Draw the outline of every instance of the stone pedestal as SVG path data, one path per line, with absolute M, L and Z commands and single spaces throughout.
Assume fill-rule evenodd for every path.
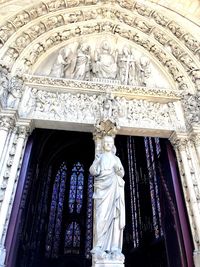
M 92 267 L 124 267 L 124 263 L 122 261 L 112 260 L 102 260 L 100 261 L 101 260 L 93 262 Z
M 195 267 L 200 267 L 200 251 L 194 251 L 193 255 Z
M 124 264 L 120 263 L 95 263 L 95 264 L 91 266 L 93 267 L 124 267 Z

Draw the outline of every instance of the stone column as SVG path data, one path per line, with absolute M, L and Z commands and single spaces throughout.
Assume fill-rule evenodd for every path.
M 3 152 L 5 151 L 6 145 L 6 141 L 11 128 L 13 127 L 14 121 L 13 116 L 5 115 L 0 115 L 0 168 L 3 160 Z
M 6 154 L 4 158 L 2 166 L 2 170 L 0 174 L 1 185 L 0 190 L 1 195 L 0 210 L 0 255 L 1 259 L 0 263 L 0 267 L 4 266 L 5 254 L 4 242 L 5 240 L 10 215 L 15 192 L 16 187 L 18 180 L 19 173 L 21 162 L 23 155 L 24 149 L 27 139 L 28 133 L 30 128 L 29 126 L 29 122 L 19 122 L 12 130 L 6 148 Z
M 181 134 L 173 133 L 170 140 L 175 150 L 178 162 L 180 173 L 186 204 L 187 209 L 192 233 L 194 245 L 194 257 L 195 267 L 200 267 L 200 208 L 200 184 L 199 180 L 200 166 L 198 161 L 196 152 L 193 141 L 189 135 L 185 133 Z

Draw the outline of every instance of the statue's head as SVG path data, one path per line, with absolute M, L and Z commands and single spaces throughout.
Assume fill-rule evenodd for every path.
M 108 151 L 106 152 L 112 151 L 113 153 L 115 152 L 114 139 L 112 136 L 105 136 L 103 139 L 103 145 L 104 151 Z
M 101 46 L 102 50 L 107 51 L 109 53 L 111 49 L 108 42 L 106 41 L 108 40 L 105 40 L 103 41 Z

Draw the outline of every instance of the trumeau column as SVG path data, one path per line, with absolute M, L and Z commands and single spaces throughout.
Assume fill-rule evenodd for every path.
M 178 162 L 185 198 L 192 233 L 194 245 L 194 257 L 195 267 L 200 267 L 200 208 L 200 182 L 199 178 L 200 170 L 200 166 L 195 147 L 194 143 L 190 135 L 185 133 L 183 134 L 174 133 L 171 137 L 170 140 L 175 150 L 177 156 Z
M 1 180 L 0 189 L 0 223 L 1 221 L 0 228 L 0 267 L 4 266 L 4 262 L 6 254 L 5 248 L 4 247 L 4 243 L 7 231 L 8 224 L 12 206 L 20 169 L 21 162 L 23 157 L 24 150 L 28 135 L 30 131 L 30 121 L 18 121 L 12 128 L 9 132 L 7 137 L 7 141 L 3 142 L 5 143 L 4 148 L 5 152 L 1 159 L 1 163 L 0 182 Z

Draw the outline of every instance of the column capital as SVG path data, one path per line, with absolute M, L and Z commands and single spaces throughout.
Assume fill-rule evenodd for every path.
M 33 125 L 31 120 L 20 120 L 16 122 L 16 133 L 17 133 L 19 138 L 24 138 L 28 136 L 32 131 L 33 129 Z
M 188 133 L 181 133 L 173 132 L 169 139 L 171 143 L 175 149 L 184 150 L 186 149 L 186 145 L 187 145 L 189 140 L 189 136 Z

